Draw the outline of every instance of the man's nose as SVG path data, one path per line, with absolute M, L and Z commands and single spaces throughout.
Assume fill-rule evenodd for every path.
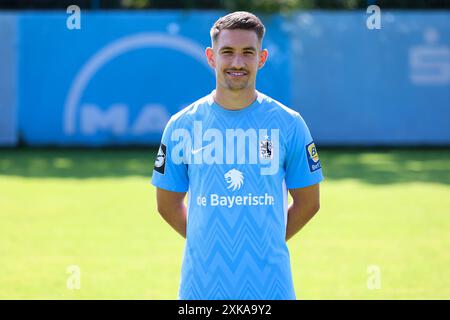
M 238 54 L 236 54 L 233 58 L 231 67 L 238 69 L 244 67 L 244 62 L 242 56 Z

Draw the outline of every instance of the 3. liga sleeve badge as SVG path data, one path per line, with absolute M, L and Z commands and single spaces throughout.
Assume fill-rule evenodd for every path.
M 314 142 L 312 142 L 306 146 L 306 150 L 308 161 L 310 172 L 313 172 L 321 168 L 321 166 L 318 153 L 315 145 Z
M 163 174 L 165 173 L 166 155 L 166 145 L 165 145 L 161 143 L 158 153 L 155 160 L 154 169 L 157 172 L 161 174 Z

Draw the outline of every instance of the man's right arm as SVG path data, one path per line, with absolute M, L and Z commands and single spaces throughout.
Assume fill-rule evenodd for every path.
M 158 187 L 156 191 L 157 197 L 157 207 L 160 214 L 169 225 L 173 228 L 182 236 L 186 239 L 187 213 L 187 209 L 184 203 L 184 199 L 186 195 L 186 192 L 174 192 L 159 188 Z

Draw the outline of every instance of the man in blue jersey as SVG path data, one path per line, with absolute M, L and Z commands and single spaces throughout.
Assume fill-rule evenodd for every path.
M 269 52 L 261 47 L 266 28 L 257 17 L 247 12 L 234 12 L 217 20 L 211 30 L 212 48 L 206 48 L 206 57 L 216 76 L 216 89 L 171 117 L 165 129 L 155 163 L 152 182 L 157 188 L 158 212 L 177 232 L 186 238 L 178 299 L 295 299 L 287 241 L 303 227 L 319 209 L 319 183 L 323 178 L 319 157 L 308 128 L 299 113 L 255 90 L 256 72 L 265 65 Z M 294 200 L 288 205 L 288 190 Z M 187 206 L 183 203 L 187 193 Z

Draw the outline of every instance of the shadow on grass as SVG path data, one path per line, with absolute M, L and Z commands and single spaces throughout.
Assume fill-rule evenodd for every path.
M 445 184 L 450 184 L 450 149 L 429 149 L 425 148 L 421 149 L 401 149 L 345 149 L 341 150 L 337 149 L 325 150 L 319 151 L 325 177 L 331 180 L 352 179 L 372 184 L 384 184 L 418 182 L 427 182 Z
M 68 178 L 119 177 L 132 176 L 151 177 L 153 166 L 157 148 L 125 149 L 26 149 L 0 149 L 0 176 L 13 176 L 45 178 Z M 319 152 L 325 176 L 330 181 L 334 180 L 351 179 L 373 184 L 385 184 L 415 182 L 431 182 L 443 184 L 450 184 L 450 149 L 321 149 Z
M 0 149 L 0 175 L 46 178 L 44 177 L 71 178 L 119 177 L 134 176 L 151 177 L 154 162 L 157 150 L 153 148 L 142 149 L 38 149 L 30 148 L 32 149 Z

